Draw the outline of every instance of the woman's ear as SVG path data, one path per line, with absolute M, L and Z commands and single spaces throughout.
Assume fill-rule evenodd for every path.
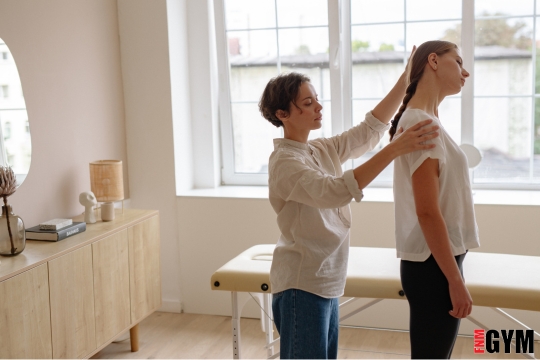
M 281 110 L 277 110 L 275 114 L 278 119 L 282 121 L 287 121 L 289 116 L 289 113 L 287 111 Z
M 428 55 L 428 63 L 432 70 L 436 71 L 438 67 L 438 56 L 436 53 L 432 53 Z

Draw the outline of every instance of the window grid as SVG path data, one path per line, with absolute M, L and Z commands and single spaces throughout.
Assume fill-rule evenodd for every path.
M 429 23 L 461 22 L 462 34 L 474 32 L 475 25 L 478 20 L 502 20 L 525 19 L 532 20 L 532 47 L 531 51 L 532 71 L 532 89 L 530 94 L 513 94 L 479 95 L 474 94 L 474 37 L 461 36 L 461 47 L 471 76 L 461 94 L 452 98 L 461 100 L 461 143 L 474 143 L 474 104 L 477 99 L 531 99 L 531 117 L 529 173 L 529 183 L 510 182 L 504 183 L 474 183 L 474 188 L 487 188 L 540 189 L 540 184 L 534 183 L 535 116 L 536 102 L 540 97 L 540 93 L 536 93 L 536 63 L 537 59 L 536 24 L 540 15 L 536 14 L 536 0 L 532 12 L 524 15 L 475 15 L 474 0 L 462 0 L 462 18 L 453 17 L 434 19 L 407 20 L 407 0 L 403 0 L 403 21 L 351 22 L 351 1 L 342 1 L 339 8 L 338 2 L 328 1 L 328 25 L 284 26 L 280 28 L 277 1 L 274 1 L 275 17 L 275 27 L 269 27 L 253 29 L 245 28 L 236 28 L 226 29 L 226 21 L 222 22 L 223 36 L 220 54 L 228 55 L 226 39 L 229 32 L 240 31 L 248 31 L 252 32 L 274 30 L 277 44 L 277 69 L 280 74 L 282 70 L 282 61 L 279 30 L 318 29 L 329 28 L 329 60 L 331 104 L 334 123 L 332 123 L 332 134 L 336 134 L 352 126 L 352 111 L 354 101 L 379 101 L 381 97 L 352 96 L 352 85 L 351 30 L 356 26 L 389 25 L 403 25 L 403 64 L 407 62 L 409 46 L 407 33 L 409 24 Z M 227 94 L 227 103 L 220 102 L 222 129 L 224 121 L 232 140 L 232 120 L 230 106 L 240 104 L 255 104 L 259 101 L 240 101 L 231 99 L 229 82 L 230 66 L 228 62 L 228 56 L 224 56 L 226 65 L 227 89 L 219 94 Z M 249 174 L 243 182 L 234 175 L 223 182 L 229 184 L 266 184 L 267 175 Z M 221 5 L 216 7 L 216 15 L 225 17 L 224 0 L 217 0 Z M 336 37 L 331 34 L 337 22 L 339 44 L 335 46 Z M 229 167 L 234 171 L 234 159 L 232 164 L 224 159 L 224 168 Z M 234 158 L 234 144 L 227 140 L 223 140 L 224 146 L 228 141 Z M 333 59 L 339 59 L 339 65 L 333 68 Z M 391 183 L 383 184 L 374 182 L 374 186 L 387 186 Z M 336 9 L 339 16 L 337 17 L 331 12 Z M 216 27 L 219 41 L 220 28 Z M 220 89 L 224 85 L 220 76 Z M 320 98 L 327 103 L 328 98 Z M 222 131 L 223 139 L 227 134 Z M 254 180 L 255 176 L 262 180 Z

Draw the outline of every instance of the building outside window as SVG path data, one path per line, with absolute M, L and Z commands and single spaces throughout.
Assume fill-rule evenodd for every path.
M 282 72 L 299 71 L 310 77 L 323 105 L 323 128 L 312 133 L 312 137 L 331 136 L 359 123 L 390 89 L 403 71 L 412 47 L 428 40 L 440 39 L 454 42 L 461 47 L 465 62 L 464 66 L 472 75 L 462 93 L 445 99 L 438 112 L 443 125 L 457 143 L 472 143 L 483 152 L 484 159 L 473 173 L 473 186 L 480 188 L 540 188 L 540 77 L 537 56 L 537 25 L 539 10 L 535 0 L 498 1 L 490 0 L 448 0 L 444 2 L 425 0 L 343 0 L 340 8 L 337 1 L 259 0 L 256 5 L 246 0 L 216 0 L 217 41 L 226 42 L 227 54 L 219 54 L 220 84 L 227 87 L 228 99 L 221 99 L 220 106 L 224 165 L 223 180 L 224 184 L 267 184 L 267 160 L 273 148 L 272 139 L 283 135 L 280 129 L 276 129 L 259 115 L 257 103 L 267 81 Z M 373 182 L 372 186 L 392 186 L 393 168 L 392 164 Z M 389 142 L 387 135 L 374 150 L 345 166 L 359 166 Z

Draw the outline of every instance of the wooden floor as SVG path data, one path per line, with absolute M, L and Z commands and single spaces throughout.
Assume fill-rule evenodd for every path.
M 231 317 L 191 314 L 183 314 L 156 312 L 140 323 L 139 330 L 140 350 L 134 353 L 130 351 L 129 332 L 118 340 L 127 339 L 109 345 L 92 358 L 98 359 L 146 359 L 189 358 L 193 359 L 204 358 L 232 358 L 231 331 Z M 340 332 L 338 359 L 357 359 L 410 358 L 409 336 L 406 332 L 341 327 Z M 242 358 L 266 358 L 266 351 L 263 347 L 265 343 L 265 335 L 261 330 L 260 321 L 255 319 L 241 319 L 241 334 Z M 458 337 L 453 353 L 452 358 L 511 358 L 524 359 L 520 354 L 473 354 L 473 340 L 469 337 Z M 540 344 L 535 343 L 536 357 L 540 358 Z

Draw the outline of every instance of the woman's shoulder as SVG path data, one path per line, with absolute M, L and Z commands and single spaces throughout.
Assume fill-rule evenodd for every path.
M 399 122 L 399 126 L 406 129 L 420 122 L 425 120 L 432 119 L 434 123 L 439 123 L 437 117 L 430 115 L 423 110 L 414 108 L 407 108 L 403 113 L 401 117 Z

